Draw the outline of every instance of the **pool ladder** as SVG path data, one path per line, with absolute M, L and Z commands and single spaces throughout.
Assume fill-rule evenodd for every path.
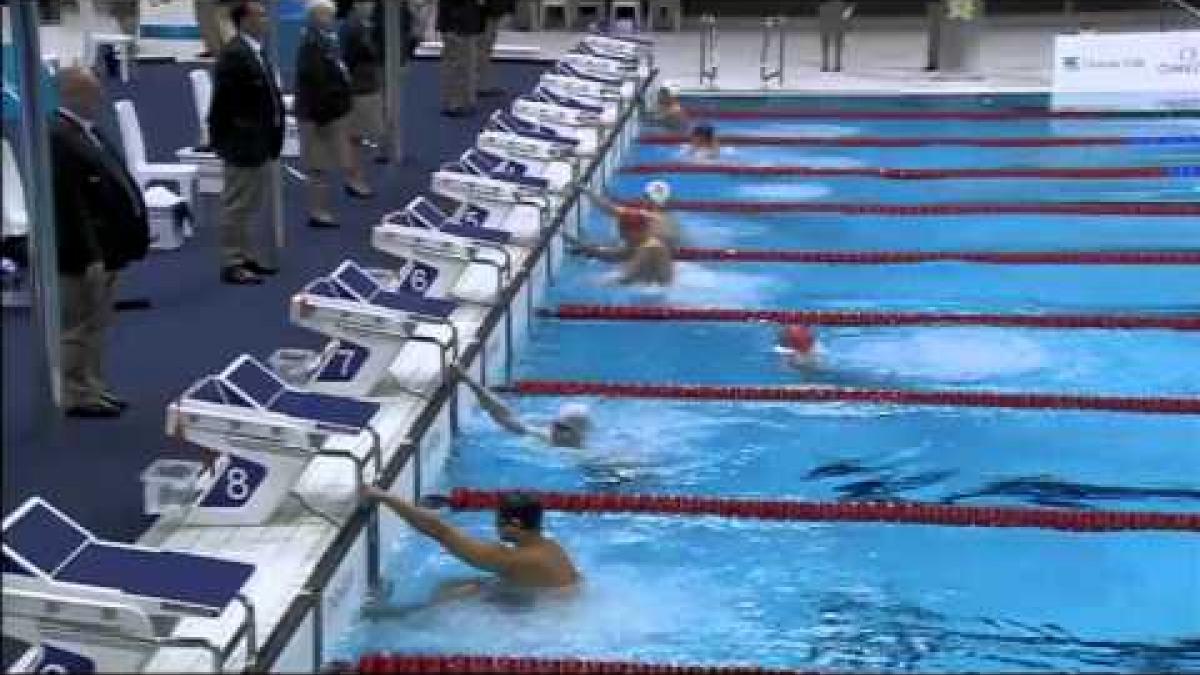
M 701 59 L 700 72 L 700 86 L 710 89 L 717 89 L 716 83 L 718 72 L 718 29 L 715 14 L 705 14 L 700 17 L 701 23 L 704 27 L 700 52 Z
M 760 81 L 763 89 L 771 88 L 773 82 L 776 88 L 782 88 L 784 83 L 786 41 L 785 18 L 781 16 L 774 17 L 764 17 L 762 27 L 762 43 L 760 57 Z M 771 60 L 773 42 L 777 45 L 777 62 L 772 65 Z

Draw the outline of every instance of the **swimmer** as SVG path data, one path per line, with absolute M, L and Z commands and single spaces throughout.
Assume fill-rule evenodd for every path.
M 516 434 L 534 437 L 552 446 L 579 449 L 585 448 L 591 422 L 587 406 L 579 403 L 567 403 L 563 405 L 549 427 L 538 427 L 527 424 L 508 406 L 492 392 L 470 378 L 457 363 L 450 366 L 460 380 L 472 390 L 484 411 L 500 426 Z
M 651 122 L 665 127 L 670 130 L 682 133 L 686 131 L 689 123 L 689 117 L 682 105 L 679 98 L 680 89 L 678 85 L 667 81 L 658 91 L 655 111 L 649 118 Z
M 818 345 L 815 334 L 808 326 L 795 324 L 786 326 L 780 331 L 777 350 L 787 355 L 788 362 L 794 367 L 807 367 L 815 365 L 818 354 Z
M 613 280 L 621 285 L 638 284 L 670 285 L 674 279 L 674 262 L 672 248 L 657 235 L 649 219 L 640 213 L 635 212 L 619 220 L 619 229 L 622 245 L 617 247 L 596 246 L 568 237 L 573 253 L 580 253 L 604 259 L 622 262 L 622 270 Z
M 535 496 L 518 492 L 503 494 L 496 510 L 495 528 L 500 542 L 489 542 L 472 537 L 446 522 L 433 512 L 413 505 L 371 485 L 367 485 L 360 492 L 364 501 L 383 503 L 418 531 L 438 542 L 446 551 L 466 564 L 493 574 L 491 578 L 454 581 L 442 584 L 430 602 L 408 607 L 369 606 L 365 612 L 375 617 L 399 617 L 452 600 L 476 596 L 489 591 L 491 595 L 527 595 L 533 591 L 571 591 L 578 588 L 582 578 L 569 556 L 558 543 L 544 535 L 542 530 L 543 506 Z
M 702 160 L 714 160 L 720 157 L 721 147 L 716 137 L 714 127 L 710 124 L 695 125 L 691 132 L 688 152 L 693 159 Z
M 614 217 L 620 227 L 626 221 L 646 220 L 651 227 L 653 235 L 668 245 L 673 255 L 679 249 L 681 236 L 678 222 L 667 209 L 671 196 L 671 185 L 665 181 L 655 180 L 646 184 L 642 192 L 648 202 L 648 206 L 620 206 L 590 187 L 585 187 L 583 192 L 596 207 L 606 214 Z

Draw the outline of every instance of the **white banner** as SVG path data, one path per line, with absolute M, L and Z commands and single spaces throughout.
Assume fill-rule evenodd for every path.
M 1150 109 L 1200 109 L 1200 31 L 1175 31 L 1171 32 L 1064 35 L 1056 36 L 1052 106 L 1057 109 L 1072 108 L 1143 110 Z

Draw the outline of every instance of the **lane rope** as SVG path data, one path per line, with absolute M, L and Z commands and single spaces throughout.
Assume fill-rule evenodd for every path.
M 684 247 L 677 252 L 676 259 L 691 261 L 768 262 L 814 264 L 850 264 L 855 265 L 904 264 L 939 262 L 960 262 L 1017 265 L 1200 265 L 1200 250 L 1190 251 L 1024 251 L 1002 252 L 978 251 L 824 251 L 729 249 Z
M 459 655 L 404 655 L 384 653 L 375 653 L 360 657 L 356 672 L 373 675 L 393 674 L 448 675 L 507 673 L 526 675 L 798 675 L 821 672 L 747 666 L 706 666 L 644 663 L 629 661 L 570 658 L 560 659 L 536 657 Z
M 701 496 L 613 493 L 571 493 L 529 490 L 520 491 L 537 497 L 546 509 L 576 513 L 630 513 L 690 516 L 714 516 L 770 520 L 821 522 L 863 522 L 987 528 L 1032 528 L 1080 532 L 1132 531 L 1167 531 L 1200 532 L 1200 513 L 1090 510 L 1004 506 L 955 505 L 902 501 L 856 502 L 825 502 L 778 500 L 757 500 Z M 473 510 L 494 510 L 504 495 L 513 492 L 456 488 L 446 498 L 446 505 L 456 509 Z
M 880 178 L 898 180 L 925 180 L 981 178 L 1034 178 L 1095 180 L 1100 179 L 1139 179 L 1189 177 L 1194 172 L 1200 176 L 1200 167 L 1180 166 L 1098 167 L 1006 167 L 984 168 L 894 168 L 870 167 L 831 167 L 784 165 L 755 165 L 697 162 L 664 162 L 632 165 L 622 169 L 622 173 L 639 175 L 652 174 L 715 174 L 753 176 L 858 177 Z
M 872 204 L 841 202 L 781 201 L 762 201 L 696 200 L 672 199 L 669 204 L 670 210 L 700 212 L 757 214 L 762 213 L 834 213 L 850 215 L 909 216 L 971 215 L 1099 215 L 1124 216 L 1200 216 L 1200 202 L 1051 202 Z M 644 200 L 620 200 L 624 205 L 647 206 Z
M 851 402 L 888 405 L 945 406 L 992 408 L 1074 410 L 1171 414 L 1200 414 L 1200 398 L 1163 396 L 1148 397 L 1083 395 L 1048 393 L 953 390 L 909 390 L 820 386 L 696 385 L 599 382 L 592 381 L 522 380 L 497 390 L 525 396 L 601 396 L 611 398 L 696 400 L 709 401 L 757 401 L 814 403 Z
M 1199 144 L 1200 136 L 1167 136 L 1145 137 L 1093 136 L 984 137 L 958 136 L 920 136 L 916 137 L 884 136 L 809 136 L 753 134 L 720 134 L 721 145 L 734 146 L 835 147 L 906 147 L 943 146 L 1009 148 L 1150 145 Z M 686 135 L 673 133 L 647 133 L 639 137 L 638 142 L 644 145 L 679 145 L 689 141 Z
M 806 108 L 759 108 L 752 110 L 736 110 L 708 107 L 686 108 L 689 116 L 716 120 L 825 119 L 852 120 L 961 120 L 965 121 L 1054 119 L 1171 118 L 1191 116 L 1170 111 L 1100 111 L 1096 110 L 1078 111 L 1061 111 L 1038 108 L 1012 108 L 997 110 L 829 110 Z
M 737 308 L 564 304 L 552 309 L 540 310 L 543 317 L 568 320 L 752 322 L 763 322 L 820 326 L 855 327 L 935 326 L 940 325 L 1064 329 L 1143 329 L 1200 331 L 1200 314 L 1175 315 L 1137 314 L 1118 315 L 1104 314 L 1024 314 L 802 310 L 741 309 Z

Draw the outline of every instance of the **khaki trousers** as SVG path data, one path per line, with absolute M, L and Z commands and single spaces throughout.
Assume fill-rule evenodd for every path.
M 497 40 L 500 18 L 487 18 L 484 34 L 477 36 L 476 59 L 476 88 L 483 91 L 489 87 L 489 78 L 494 48 Z
M 356 163 L 352 161 L 349 135 L 351 118 L 349 114 L 322 126 L 317 126 L 312 120 L 298 119 L 298 128 L 302 163 L 306 171 L 309 202 L 309 216 L 320 220 L 332 221 L 332 188 L 329 173 L 338 168 L 349 174 L 353 173 Z
M 64 407 L 104 403 L 104 395 L 109 391 L 103 376 L 105 337 L 112 320 L 117 273 L 104 270 L 102 263 L 97 263 L 84 274 L 77 276 L 60 276 L 62 371 Z
M 198 27 L 200 31 L 205 51 L 215 56 L 235 32 L 229 13 L 229 8 L 217 0 L 194 0 L 195 13 Z
M 257 219 L 268 190 L 273 161 L 258 167 L 238 167 L 227 164 L 223 165 L 223 187 L 220 199 L 220 218 L 219 222 L 222 265 L 226 267 L 239 265 L 249 260 L 258 260 L 253 251 L 252 222 Z
M 383 92 L 373 92 L 375 93 L 354 95 L 349 134 L 359 139 L 368 139 L 385 150 L 385 127 L 383 117 Z
M 450 33 L 442 33 L 443 48 L 441 58 L 441 88 L 442 108 L 447 109 L 461 109 L 475 106 L 478 87 L 477 74 L 477 59 L 476 52 L 479 45 L 481 35 L 461 35 Z

